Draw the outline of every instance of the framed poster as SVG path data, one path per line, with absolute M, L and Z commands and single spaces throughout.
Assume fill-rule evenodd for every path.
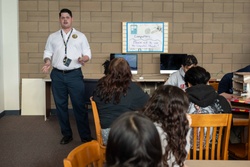
M 122 52 L 125 53 L 133 52 L 140 53 L 140 52 L 147 53 L 167 53 L 168 51 L 168 23 L 164 22 L 123 22 L 122 25 Z

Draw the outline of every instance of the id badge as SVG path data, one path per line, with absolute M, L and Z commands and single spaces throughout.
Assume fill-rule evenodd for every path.
M 70 64 L 72 60 L 70 58 L 66 58 L 65 63 L 64 61 L 64 65 L 68 67 Z

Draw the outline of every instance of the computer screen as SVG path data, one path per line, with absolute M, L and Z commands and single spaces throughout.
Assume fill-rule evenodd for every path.
M 110 56 L 110 60 L 112 60 L 114 58 L 121 57 L 125 59 L 128 63 L 130 67 L 132 75 L 133 74 L 137 74 L 138 72 L 137 63 L 138 59 L 138 55 L 133 53 L 111 53 Z
M 187 54 L 178 54 L 170 53 L 166 54 L 166 53 L 164 54 L 160 54 L 160 74 L 171 74 L 176 71 L 181 67 L 183 60 Z

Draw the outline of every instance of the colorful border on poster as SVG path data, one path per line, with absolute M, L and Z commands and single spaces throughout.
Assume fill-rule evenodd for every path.
M 168 51 L 168 23 L 164 22 L 123 22 L 122 25 L 123 34 L 122 41 L 122 45 L 123 47 L 122 52 L 125 53 L 132 53 L 130 52 L 139 53 L 167 53 Z

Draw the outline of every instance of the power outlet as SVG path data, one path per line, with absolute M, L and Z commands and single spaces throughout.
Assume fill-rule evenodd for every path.
M 149 95 L 150 95 L 150 89 L 149 88 L 145 88 L 144 91 L 146 93 Z

